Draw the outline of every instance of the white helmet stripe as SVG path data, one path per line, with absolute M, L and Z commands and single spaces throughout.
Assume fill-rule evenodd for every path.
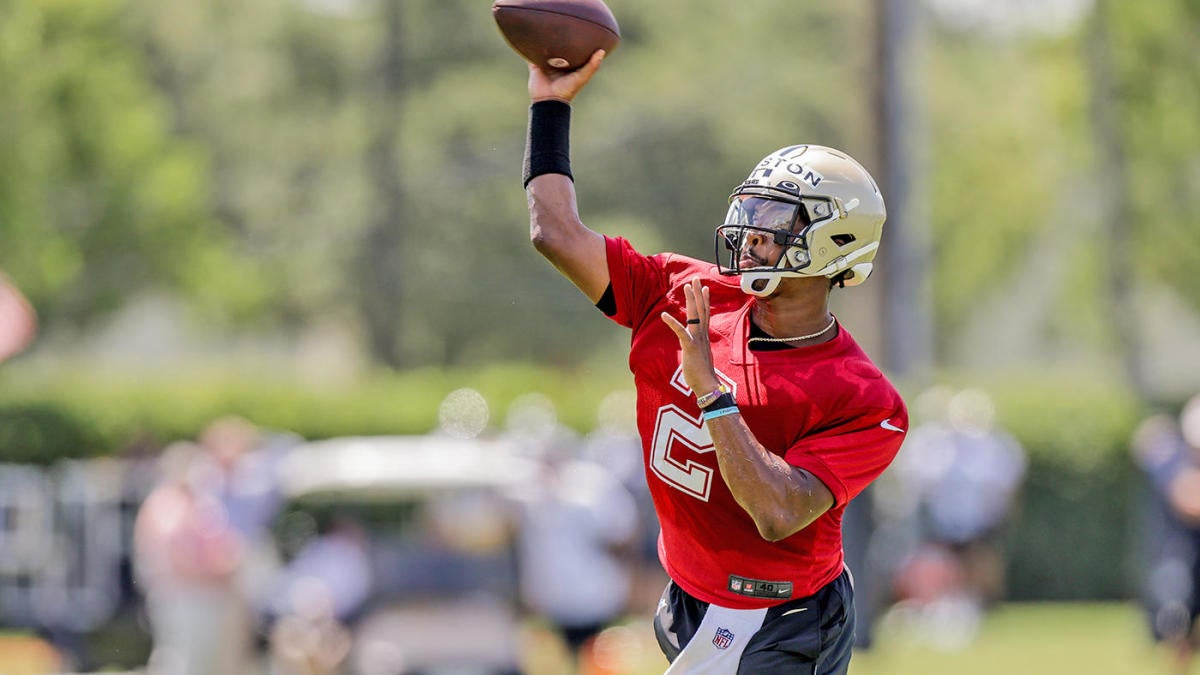
M 818 271 L 811 274 L 810 276 L 830 276 L 851 267 L 854 261 L 868 254 L 873 254 L 878 248 L 878 242 L 873 242 L 848 255 L 837 258 L 825 267 Z

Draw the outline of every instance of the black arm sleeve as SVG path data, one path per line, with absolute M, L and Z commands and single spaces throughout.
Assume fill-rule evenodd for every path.
M 570 148 L 569 139 L 571 108 L 569 104 L 555 100 L 534 102 L 530 107 L 528 131 L 523 170 L 523 183 L 526 187 L 533 178 L 548 173 L 556 173 L 565 175 L 573 180 L 570 162 Z
M 612 283 L 610 282 L 606 288 L 601 298 L 596 302 L 595 306 L 607 316 L 611 317 L 615 315 L 617 310 Z

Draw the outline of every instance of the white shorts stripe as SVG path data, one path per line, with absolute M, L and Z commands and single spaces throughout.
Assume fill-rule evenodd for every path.
M 739 610 L 709 605 L 702 621 L 695 634 L 666 671 L 664 675 L 736 675 L 742 654 L 753 635 L 762 627 L 768 609 Z

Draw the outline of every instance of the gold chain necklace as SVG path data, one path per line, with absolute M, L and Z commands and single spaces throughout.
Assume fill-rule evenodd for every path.
M 800 336 L 782 338 L 768 337 L 752 337 L 748 339 L 748 344 L 756 341 L 761 342 L 768 342 L 775 343 L 799 341 L 819 337 L 830 331 L 834 326 L 836 322 L 836 318 L 831 318 L 829 324 L 820 331 L 806 335 Z

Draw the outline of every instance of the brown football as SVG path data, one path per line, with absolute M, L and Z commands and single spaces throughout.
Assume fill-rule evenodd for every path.
M 598 48 L 611 53 L 620 42 L 620 30 L 614 15 L 602 0 L 493 0 L 492 14 L 502 34 L 511 47 L 528 61 L 543 67 L 562 70 L 573 70 L 583 65 Z

